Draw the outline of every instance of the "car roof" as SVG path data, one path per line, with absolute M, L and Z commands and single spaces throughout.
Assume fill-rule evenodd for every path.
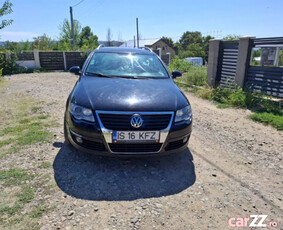
M 102 53 L 106 52 L 111 53 L 134 53 L 141 54 L 154 55 L 155 53 L 150 51 L 146 49 L 139 48 L 135 48 L 119 47 L 100 47 L 99 49 L 95 49 L 94 52 L 97 53 Z

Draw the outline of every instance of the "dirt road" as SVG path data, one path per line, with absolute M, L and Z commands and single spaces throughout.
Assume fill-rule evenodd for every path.
M 52 142 L 43 144 L 37 144 L 26 147 L 23 153 L 6 155 L 0 162 L 0 168 L 18 167 L 31 171 L 36 175 L 43 172 L 49 174 L 56 183 L 50 195 L 45 193 L 46 186 L 38 187 L 33 201 L 25 206 L 26 211 L 43 200 L 50 208 L 36 221 L 41 229 L 200 229 L 229 229 L 228 220 L 233 217 L 248 218 L 252 215 L 269 215 L 263 223 L 277 222 L 277 228 L 271 226 L 270 229 L 282 229 L 283 205 L 283 166 L 282 162 L 283 152 L 283 133 L 271 127 L 251 121 L 248 117 L 251 111 L 239 109 L 219 109 L 211 102 L 198 98 L 186 92 L 192 106 L 194 119 L 193 132 L 188 148 L 183 152 L 160 158 L 126 159 L 112 159 L 93 156 L 79 152 L 63 144 L 63 125 L 51 129 L 55 136 Z M 78 77 L 65 73 L 44 73 L 19 75 L 5 78 L 9 81 L 9 86 L 2 95 L 7 96 L 17 93 L 27 95 L 43 102 L 44 111 L 50 114 L 62 125 L 65 103 L 68 95 L 76 81 Z M 53 165 L 49 168 L 39 168 L 38 165 L 43 161 L 48 161 Z M 237 222 L 232 220 L 232 225 Z

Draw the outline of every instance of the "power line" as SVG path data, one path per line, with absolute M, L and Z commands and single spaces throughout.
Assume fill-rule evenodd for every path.
M 86 0 L 82 0 L 76 4 L 72 6 L 73 8 L 77 6 Z
M 105 1 L 103 0 L 99 1 L 97 1 L 97 3 L 95 5 L 84 10 L 84 14 L 80 15 L 79 18 L 80 20 L 85 18 L 88 17 L 89 19 L 90 15 L 90 14 L 88 13 L 93 12 L 93 8 L 91 7 L 95 7 L 95 9 L 100 8 L 98 7 L 102 6 Z

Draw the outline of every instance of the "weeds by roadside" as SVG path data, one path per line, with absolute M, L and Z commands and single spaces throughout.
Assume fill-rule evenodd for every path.
M 227 108 L 232 107 L 243 108 L 247 108 L 255 112 L 249 117 L 253 120 L 264 123 L 269 124 L 273 126 L 279 130 L 283 130 L 283 110 L 279 108 L 278 102 L 273 101 L 268 98 L 256 94 L 251 92 L 246 92 L 239 88 L 233 89 L 217 87 L 215 89 L 207 87 L 201 88 L 194 87 L 191 91 L 201 98 L 207 99 L 216 102 L 218 108 Z
M 206 84 L 207 68 L 204 66 L 198 66 L 194 65 L 189 62 L 185 61 L 182 59 L 174 58 L 176 59 L 173 59 L 168 67 L 169 67 L 170 71 L 177 70 L 181 71 L 183 73 L 183 77 L 181 78 L 176 79 L 176 83 L 180 86 L 186 85 L 193 86 L 205 86 Z
M 30 98 L 21 96 L 21 99 L 12 101 L 12 98 L 10 98 L 10 106 L 2 112 L 2 119 L 0 122 L 1 126 L 0 133 L 0 147 L 1 148 L 0 158 L 4 157 L 5 155 L 13 153 L 15 150 L 19 150 L 22 146 L 26 146 L 37 143 L 43 142 L 47 142 L 52 139 L 52 133 L 45 128 L 50 125 L 49 123 L 50 119 L 48 114 L 42 114 L 40 105 L 38 107 L 39 102 Z
M 52 166 L 51 162 L 45 161 L 33 166 L 38 169 L 37 174 L 32 173 L 32 169 L 26 169 L 16 168 L 0 169 L 0 229 L 39 229 L 38 219 L 45 213 L 52 209 L 47 205 L 45 200 L 37 200 L 38 193 L 37 189 L 40 188 L 41 194 L 47 195 L 52 193 L 55 184 L 54 180 L 50 175 L 46 173 Z M 0 93 L 2 97 L 0 104 L 0 159 L 5 161 L 11 154 L 23 154 L 31 145 L 40 143 L 49 142 L 53 139 L 53 135 L 51 131 L 53 127 L 57 126 L 57 121 L 48 113 L 44 110 L 43 101 L 36 100 L 24 94 L 9 94 L 9 97 L 3 97 L 1 92 L 5 92 L 9 87 L 10 82 L 0 77 Z
M 16 168 L 5 170 L 0 170 L 0 186 L 4 186 L 4 187 L 0 195 L 0 229 L 18 229 L 23 226 L 27 229 L 39 229 L 39 225 L 37 219 L 41 217 L 43 213 L 47 212 L 53 208 L 41 202 L 40 204 L 35 206 L 30 204 L 34 199 L 36 195 L 36 190 L 35 188 L 40 186 L 44 183 L 46 183 L 46 180 L 42 180 L 42 178 L 36 178 L 26 170 Z M 32 206 L 25 211 L 23 210 L 26 209 L 26 205 Z

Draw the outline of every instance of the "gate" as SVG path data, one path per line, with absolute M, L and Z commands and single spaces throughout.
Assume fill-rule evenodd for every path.
M 219 85 L 225 87 L 229 87 L 231 88 L 235 86 L 235 78 L 237 66 L 238 51 L 239 41 L 235 40 L 236 41 L 221 41 L 219 53 L 219 60 L 222 60 L 218 63 L 217 74 L 217 81 Z
M 260 93 L 276 97 L 283 98 L 283 68 L 274 66 L 270 67 L 262 66 L 253 66 L 249 65 L 247 72 L 246 81 L 246 85 L 247 89 L 253 92 Z M 251 48 L 270 47 L 283 47 L 283 36 L 278 38 L 269 38 L 251 39 Z

